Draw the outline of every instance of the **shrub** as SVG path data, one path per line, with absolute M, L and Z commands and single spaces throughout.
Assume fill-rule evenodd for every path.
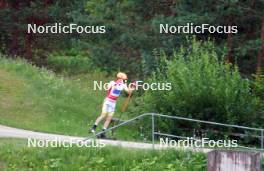
M 163 60 L 163 64 L 159 66 L 149 81 L 154 82 L 170 82 L 172 85 L 172 90 L 168 91 L 147 91 L 143 97 L 143 99 L 148 105 L 144 107 L 144 110 L 165 113 L 163 114 L 177 115 L 192 118 L 243 125 L 256 126 L 256 122 L 261 123 L 260 118 L 263 122 L 263 109 L 260 108 L 261 104 L 260 99 L 251 93 L 250 81 L 242 78 L 236 66 L 233 66 L 224 62 L 223 57 L 219 57 L 216 53 L 213 43 L 209 42 L 202 43 L 191 39 L 189 48 L 181 48 L 179 51 L 175 51 L 173 55 L 169 57 L 163 53 L 159 54 Z
M 255 81 L 253 82 L 254 92 L 255 94 L 263 100 L 264 100 L 264 75 L 259 75 L 261 76 L 255 76 Z

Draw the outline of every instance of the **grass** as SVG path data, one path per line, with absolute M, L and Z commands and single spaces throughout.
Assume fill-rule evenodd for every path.
M 97 72 L 69 77 L 58 76 L 54 73 L 43 68 L 36 67 L 22 60 L 13 60 L 0 57 L 0 124 L 3 124 L 20 128 L 55 133 L 84 136 L 87 135 L 87 129 L 94 121 L 101 111 L 101 105 L 105 95 L 105 91 L 93 91 L 93 80 L 101 80 L 105 82 L 109 81 L 111 78 L 105 76 L 105 74 Z M 121 96 L 121 100 L 118 102 L 117 109 L 119 112 L 123 99 Z M 122 118 L 127 118 L 130 116 L 126 116 Z M 118 111 L 115 115 L 118 116 Z M 128 135 L 125 132 L 125 137 Z
M 108 146 L 103 148 L 81 148 L 77 147 L 67 148 L 30 148 L 26 146 L 26 142 L 21 140 L 16 140 L 8 139 L 0 140 L 0 162 L 5 170 L 17 170 L 21 171 L 26 170 L 79 170 L 128 170 L 134 171 L 145 170 L 167 170 L 184 171 L 193 170 L 197 171 L 206 169 L 206 155 L 201 153 L 183 152 L 184 151 L 167 150 L 159 151 L 126 149 Z
M 87 136 L 87 129 L 93 122 L 99 113 L 105 92 L 93 90 L 93 80 L 101 80 L 106 82 L 111 79 L 104 74 L 99 72 L 92 72 L 88 74 L 80 74 L 69 77 L 59 76 L 52 72 L 45 69 L 38 68 L 22 60 L 13 60 L 0 57 L 0 124 L 38 131 L 72 135 Z M 121 148 L 108 146 L 102 149 L 94 148 L 29 148 L 25 146 L 26 142 L 24 140 L 12 139 L 0 139 L 0 170 L 86 170 L 177 170 L 181 171 L 194 170 L 206 170 L 206 154 L 169 150 L 156 151 L 148 150 L 123 149 Z M 115 136 L 119 139 L 132 139 L 139 136 L 137 130 L 139 126 L 143 127 L 144 134 L 148 134 L 149 122 L 145 120 L 133 125 L 127 126 L 117 131 Z M 122 119 L 132 118 L 135 114 L 124 113 Z M 121 97 L 121 102 L 118 103 L 117 110 L 118 112 L 124 99 Z

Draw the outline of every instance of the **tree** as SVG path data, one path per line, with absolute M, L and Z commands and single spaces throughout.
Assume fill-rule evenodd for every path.
M 70 21 L 69 17 L 66 14 L 71 11 L 76 7 L 75 2 L 68 0 L 61 1 L 43 0 L 25 0 L 27 1 L 12 0 L 8 1 L 2 0 L 0 2 L 0 25 L 1 23 L 0 30 L 1 40 L 2 47 L 5 47 L 5 49 L 0 49 L 3 51 L 14 56 L 14 55 L 18 55 L 26 58 L 30 60 L 34 60 L 33 57 L 38 55 L 43 56 L 43 52 L 48 51 L 52 51 L 58 47 L 62 48 L 65 44 L 64 42 L 70 42 L 68 41 L 62 41 L 66 39 L 69 40 L 69 36 L 59 35 L 52 35 L 48 34 L 42 35 L 27 33 L 27 24 L 34 24 L 38 25 L 52 24 L 55 22 L 62 22 L 69 23 Z M 37 52 L 41 51 L 41 53 Z

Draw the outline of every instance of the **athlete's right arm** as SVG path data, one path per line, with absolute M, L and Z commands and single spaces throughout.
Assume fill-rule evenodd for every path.
M 133 89 L 129 87 L 125 84 L 124 85 L 124 90 L 130 95 L 134 89 Z

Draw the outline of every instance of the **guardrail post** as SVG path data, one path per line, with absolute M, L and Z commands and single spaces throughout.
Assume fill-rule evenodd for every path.
M 264 133 L 262 128 L 261 131 L 261 150 L 263 150 L 263 133 Z
M 155 137 L 154 133 L 155 129 L 155 124 L 154 115 L 152 112 L 152 149 L 154 149 L 154 145 Z

